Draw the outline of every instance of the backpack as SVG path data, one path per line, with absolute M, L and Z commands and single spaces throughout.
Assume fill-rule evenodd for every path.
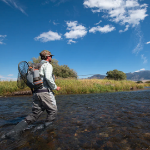
M 27 85 L 31 90 L 36 89 L 44 88 L 43 87 L 43 81 L 40 76 L 39 71 L 42 65 L 42 63 L 35 63 L 30 65 L 25 61 L 21 61 L 18 65 L 18 72 L 19 70 L 18 75 L 17 84 L 18 88 L 22 89 L 26 87 L 24 86 Z M 55 81 L 55 77 L 52 73 L 53 80 Z
M 31 65 L 28 67 L 28 69 L 26 77 L 26 81 L 27 79 L 26 85 L 32 89 L 35 88 L 33 89 L 38 89 L 43 87 L 43 82 L 41 78 L 39 72 L 40 67 L 41 69 L 42 64 L 40 63 L 36 63 Z

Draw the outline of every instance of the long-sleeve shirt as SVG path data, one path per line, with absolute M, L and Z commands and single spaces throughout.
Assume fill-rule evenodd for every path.
M 43 81 L 43 88 L 48 88 L 52 90 L 53 90 L 57 89 L 57 86 L 54 81 L 53 76 L 53 68 L 51 64 L 47 61 L 45 60 L 43 60 L 41 61 L 42 65 L 39 71 L 39 73 Z

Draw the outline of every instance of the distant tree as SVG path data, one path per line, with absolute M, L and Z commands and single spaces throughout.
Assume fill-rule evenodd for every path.
M 144 83 L 142 81 L 138 81 L 135 83 Z
M 66 65 L 60 65 L 62 66 L 59 65 L 57 60 L 56 59 L 52 59 L 51 63 L 53 67 L 53 72 L 56 77 L 68 78 L 69 77 L 73 78 L 77 78 L 77 73 L 72 69 L 71 69 Z M 28 63 L 31 64 L 36 63 L 40 63 L 41 61 L 41 57 L 40 56 L 37 58 L 33 57 L 31 62 L 30 60 Z
M 75 78 L 77 78 L 77 73 L 72 69 L 71 69 L 66 65 L 60 65 L 62 66 L 58 66 L 54 68 L 54 74 L 59 77 L 66 78 L 70 77 Z
M 34 58 L 30 58 L 33 60 L 28 62 L 30 64 L 36 63 L 40 63 L 41 61 L 41 57 L 39 56 L 38 58 L 32 57 Z
M 126 80 L 127 77 L 125 73 L 121 71 L 119 71 L 116 69 L 112 71 L 108 71 L 107 74 L 106 72 L 107 76 L 106 75 L 107 79 L 120 80 Z

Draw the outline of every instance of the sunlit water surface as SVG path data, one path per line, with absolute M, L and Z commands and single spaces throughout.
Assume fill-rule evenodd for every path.
M 44 130 L 39 131 L 32 133 L 34 127 L 24 132 L 21 137 L 15 140 L 5 140 L 0 143 L 0 149 L 29 150 L 98 150 L 146 150 L 150 149 L 150 90 L 149 90 L 133 91 L 127 92 L 105 93 L 96 94 L 74 95 L 66 95 L 56 96 L 58 111 L 57 119 L 54 123 L 54 125 Z M 4 97 L 0 98 L 0 136 L 11 129 L 20 121 L 31 112 L 32 98 L 31 96 L 26 97 Z M 46 117 L 46 113 L 43 113 L 42 115 L 36 123 L 33 124 L 36 126 L 42 123 Z

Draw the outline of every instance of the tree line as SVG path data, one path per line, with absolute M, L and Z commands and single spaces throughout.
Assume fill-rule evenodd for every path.
M 52 59 L 51 63 L 53 67 L 53 72 L 56 77 L 68 78 L 69 77 L 73 78 L 77 78 L 77 75 L 76 70 L 75 72 L 72 68 L 71 70 L 67 65 L 59 65 L 57 60 L 56 59 Z M 116 80 L 126 80 L 127 77 L 125 73 L 116 69 L 112 70 L 114 71 L 109 71 L 106 73 L 107 77 L 106 75 L 105 79 Z M 35 63 L 39 63 L 41 62 L 41 58 L 40 56 L 37 58 L 33 57 L 32 60 L 33 61 L 27 62 L 30 64 Z

